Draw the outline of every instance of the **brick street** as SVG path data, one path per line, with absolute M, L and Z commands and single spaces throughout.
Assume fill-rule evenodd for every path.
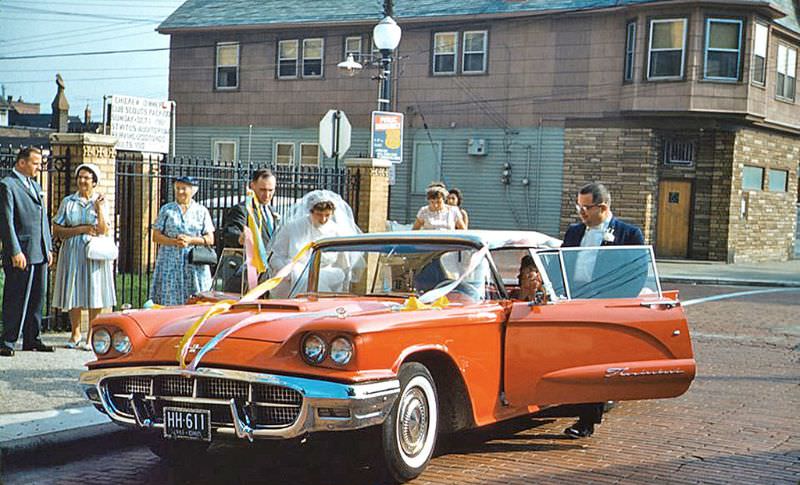
M 698 376 L 687 394 L 675 399 L 621 403 L 610 412 L 591 440 L 568 440 L 560 433 L 571 419 L 524 419 L 440 441 L 438 452 L 427 471 L 414 484 L 474 483 L 479 484 L 633 483 L 797 484 L 800 479 L 800 426 L 795 415 L 800 406 L 800 325 L 797 316 L 800 305 L 796 292 L 759 295 L 687 306 L 698 365 Z M 369 453 L 356 434 L 312 441 L 304 445 L 237 450 L 227 447 L 213 448 L 207 459 L 171 469 L 142 446 L 83 457 L 74 449 L 71 456 L 50 458 L 32 468 L 10 470 L 2 483 L 117 483 L 121 484 L 200 483 L 275 483 L 320 484 L 378 483 L 380 479 Z M 743 288 L 680 286 L 682 299 L 738 291 Z

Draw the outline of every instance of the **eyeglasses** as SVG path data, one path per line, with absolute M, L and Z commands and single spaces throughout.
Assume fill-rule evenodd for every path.
M 584 211 L 587 211 L 595 207 L 601 206 L 603 204 L 597 204 L 585 205 L 575 204 L 575 208 L 578 213 L 580 213 Z

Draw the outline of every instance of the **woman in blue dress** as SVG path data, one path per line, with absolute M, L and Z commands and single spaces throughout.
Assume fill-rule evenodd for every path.
M 212 281 L 209 265 L 197 265 L 189 263 L 189 251 L 196 246 L 214 246 L 214 228 L 209 212 L 205 207 L 192 199 L 198 188 L 198 183 L 195 178 L 183 176 L 176 179 L 174 184 L 175 202 L 168 203 L 161 207 L 156 221 L 153 227 L 153 241 L 159 245 L 150 291 L 150 298 L 154 303 L 162 305 L 183 305 L 189 297 L 197 293 L 210 290 Z
M 76 170 L 75 174 L 78 191 L 64 198 L 54 219 L 53 234 L 62 241 L 58 257 L 52 306 L 68 312 L 72 329 L 72 336 L 66 347 L 91 350 L 88 344 L 89 335 L 85 341 L 81 339 L 81 316 L 83 309 L 88 309 L 90 323 L 104 308 L 113 307 L 116 303 L 112 262 L 87 259 L 87 245 L 92 237 L 108 235 L 109 230 L 108 217 L 104 195 L 95 191 L 101 175 L 99 168 L 93 164 L 80 164 Z

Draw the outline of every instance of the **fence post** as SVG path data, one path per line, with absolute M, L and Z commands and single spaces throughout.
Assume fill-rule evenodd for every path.
M 350 173 L 357 171 L 359 175 L 357 224 L 365 232 L 381 232 L 386 230 L 386 226 L 388 203 L 388 172 L 391 162 L 377 159 L 346 159 L 345 165 Z

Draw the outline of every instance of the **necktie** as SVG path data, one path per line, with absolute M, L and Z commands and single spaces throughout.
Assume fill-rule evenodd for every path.
M 273 230 L 273 228 L 272 221 L 270 216 L 269 211 L 266 206 L 262 206 L 262 209 L 267 229 L 267 235 L 271 238 Z

